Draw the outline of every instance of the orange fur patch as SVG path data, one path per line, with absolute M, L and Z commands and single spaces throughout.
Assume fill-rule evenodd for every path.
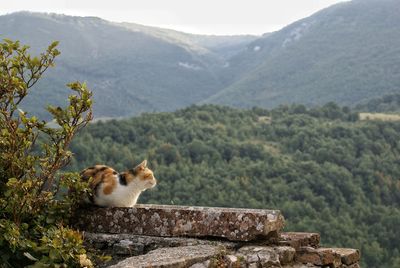
M 143 180 L 149 180 L 153 179 L 153 173 L 150 169 L 146 168 L 143 172 L 144 173 L 140 175 L 140 178 Z
M 117 184 L 117 182 L 112 170 L 110 169 L 111 170 L 107 170 L 103 175 L 101 180 L 104 186 L 103 187 L 103 193 L 106 195 L 111 194 L 115 188 Z
M 101 183 L 104 184 L 103 190 L 104 194 L 111 194 L 113 190 L 114 190 L 117 183 L 116 179 L 115 178 L 116 171 L 113 169 L 107 166 L 103 165 L 96 165 L 96 166 L 84 170 L 81 174 L 81 175 L 84 180 L 88 180 L 92 178 L 89 185 L 92 190 L 95 190 Z

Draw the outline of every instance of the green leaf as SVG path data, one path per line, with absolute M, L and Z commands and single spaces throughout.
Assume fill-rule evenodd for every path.
M 25 252 L 22 254 L 30 260 L 33 261 L 38 261 L 38 259 L 34 257 L 28 252 Z
M 56 249 L 50 249 L 49 254 L 49 258 L 53 261 L 57 261 L 61 260 L 60 255 Z

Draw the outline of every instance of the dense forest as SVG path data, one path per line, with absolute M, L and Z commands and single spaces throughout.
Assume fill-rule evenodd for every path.
M 72 147 L 75 157 L 70 168 L 75 171 L 97 163 L 103 163 L 121 170 L 130 167 L 147 158 L 159 182 L 155 189 L 145 192 L 138 201 L 144 203 L 261 208 L 280 209 L 287 219 L 286 230 L 321 232 L 324 245 L 361 248 L 363 267 L 400 267 L 400 254 L 398 246 L 400 242 L 400 122 L 359 121 L 357 113 L 346 107 L 340 107 L 333 103 L 317 108 L 307 108 L 301 105 L 284 106 L 271 110 L 256 108 L 245 110 L 216 106 L 194 106 L 172 113 L 145 114 L 129 119 L 93 123 L 79 134 Z

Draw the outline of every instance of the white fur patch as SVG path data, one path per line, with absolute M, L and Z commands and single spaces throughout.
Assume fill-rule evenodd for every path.
M 120 185 L 118 175 L 113 176 L 117 182 L 116 188 L 112 192 L 112 193 L 108 195 L 104 194 L 103 190 L 104 184 L 100 185 L 97 194 L 94 198 L 94 203 L 97 205 L 107 207 L 131 207 L 135 205 L 141 193 L 146 189 L 151 188 L 155 186 L 155 179 L 154 184 L 150 185 L 148 181 L 144 181 L 136 178 L 127 185 Z

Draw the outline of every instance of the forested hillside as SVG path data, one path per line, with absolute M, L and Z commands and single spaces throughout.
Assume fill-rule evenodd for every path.
M 98 163 L 108 164 L 120 170 L 130 167 L 147 158 L 159 182 L 156 188 L 143 194 L 138 202 L 190 205 L 265 208 L 281 209 L 286 218 L 287 224 L 286 230 L 316 231 L 322 234 L 324 245 L 342 246 L 360 248 L 362 252 L 363 267 L 400 267 L 400 253 L 398 247 L 400 243 L 400 122 L 359 121 L 357 114 L 348 109 L 330 103 L 322 107 L 309 109 L 301 105 L 265 110 L 258 108 L 242 110 L 216 106 L 194 106 L 172 113 L 145 114 L 139 117 L 118 121 L 114 120 L 92 124 L 79 135 L 72 147 L 75 157 L 71 169 L 76 170 Z
M 373 99 L 360 104 L 355 107 L 357 111 L 358 110 L 364 112 L 370 112 L 387 113 L 400 112 L 400 94 L 390 94 L 382 97 Z

